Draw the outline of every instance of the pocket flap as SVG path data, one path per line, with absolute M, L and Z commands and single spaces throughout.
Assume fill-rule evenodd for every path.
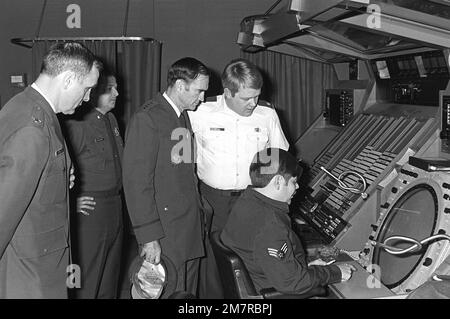
M 47 175 L 50 176 L 63 172 L 67 169 L 66 168 L 64 153 L 60 154 L 50 163 L 50 164 Z
M 19 258 L 34 258 L 46 255 L 58 250 L 68 247 L 66 232 L 66 228 L 64 226 L 47 232 L 36 234 L 29 235 L 25 236 L 16 236 L 13 240 L 11 244 L 16 253 Z

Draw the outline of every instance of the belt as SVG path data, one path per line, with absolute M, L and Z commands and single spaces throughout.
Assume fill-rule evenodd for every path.
M 109 197 L 116 196 L 120 194 L 120 190 L 119 190 L 116 188 L 114 189 L 103 191 L 84 191 L 79 195 L 82 196 L 103 197 Z
M 200 182 L 201 187 L 203 187 L 209 191 L 214 193 L 219 194 L 223 196 L 230 197 L 235 196 L 239 196 L 243 193 L 245 189 L 237 190 L 223 190 L 214 188 L 208 185 L 203 182 Z

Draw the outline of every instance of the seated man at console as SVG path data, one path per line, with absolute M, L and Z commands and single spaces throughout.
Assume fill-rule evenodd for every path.
M 223 243 L 237 253 L 242 259 L 248 270 L 257 290 L 273 287 L 278 291 L 284 293 L 305 293 L 316 287 L 348 280 L 356 269 L 351 265 L 344 264 L 336 265 L 327 265 L 323 262 L 313 262 L 308 265 L 305 252 L 298 237 L 292 230 L 288 206 L 298 187 L 297 178 L 301 176 L 302 170 L 293 156 L 284 150 L 275 148 L 269 148 L 256 153 L 250 166 L 250 176 L 252 185 L 247 188 L 237 201 L 232 210 L 221 236 Z

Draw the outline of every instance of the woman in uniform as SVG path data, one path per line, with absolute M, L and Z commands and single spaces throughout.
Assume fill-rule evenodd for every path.
M 75 291 L 75 297 L 83 299 L 106 298 L 116 298 L 118 292 L 122 245 L 123 222 L 122 217 L 122 194 L 121 161 L 123 150 L 123 143 L 115 116 L 111 112 L 115 106 L 118 94 L 116 76 L 105 69 L 100 76 L 97 87 L 92 90 L 90 99 L 73 118 L 68 119 L 65 123 L 69 147 L 75 165 L 76 185 L 70 198 L 76 198 L 76 212 L 72 212 L 72 242 L 73 262 L 80 266 L 81 284 Z

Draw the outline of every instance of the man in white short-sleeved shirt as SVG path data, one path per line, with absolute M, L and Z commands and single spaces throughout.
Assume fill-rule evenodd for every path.
M 197 110 L 188 112 L 195 138 L 197 150 L 197 171 L 200 182 L 200 189 L 202 194 L 213 208 L 213 216 L 209 216 L 207 230 L 211 232 L 222 230 L 235 201 L 251 182 L 249 174 L 250 163 L 257 152 L 269 147 L 278 148 L 288 150 L 289 146 L 281 128 L 279 119 L 275 111 L 268 102 L 258 100 L 263 83 L 262 75 L 255 65 L 245 59 L 237 59 L 230 62 L 225 68 L 222 75 L 223 94 L 209 99 L 200 105 Z M 213 272 L 217 272 L 214 257 L 207 253 L 207 258 L 201 264 L 200 289 L 200 298 L 222 298 L 220 283 L 215 285 L 218 280 L 217 274 L 214 281 Z M 201 283 L 207 277 L 206 281 Z

